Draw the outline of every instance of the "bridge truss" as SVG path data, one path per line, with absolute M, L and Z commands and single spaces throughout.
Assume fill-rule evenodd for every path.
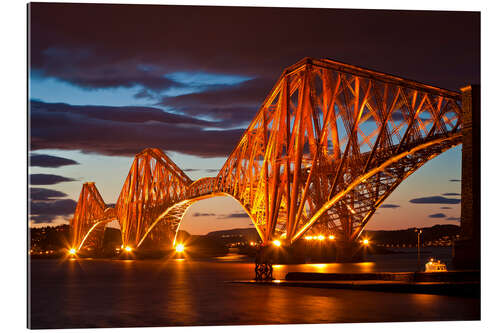
M 461 97 L 459 93 L 327 59 L 320 60 L 307 58 L 285 70 L 263 103 L 257 114 L 216 177 L 192 181 L 159 149 L 147 149 L 136 156 L 121 192 L 114 212 L 121 225 L 123 244 L 141 246 L 147 239 L 162 241 L 163 235 L 173 240 L 186 210 L 196 201 L 219 195 L 231 196 L 240 203 L 252 220 L 264 244 L 278 238 L 290 245 L 311 229 L 335 235 L 339 239 L 352 242 L 357 238 L 377 209 L 401 182 L 429 160 L 462 142 L 462 122 Z M 74 241 L 83 240 L 84 230 L 103 219 L 104 210 L 99 200 L 87 200 L 77 207 L 73 221 Z
M 113 207 L 107 207 L 98 190 L 93 182 L 88 182 L 83 184 L 82 188 L 73 218 L 70 222 L 70 232 L 72 239 L 73 248 L 80 250 L 84 244 L 89 248 L 97 249 L 101 247 L 104 236 L 105 226 L 115 218 L 115 212 Z

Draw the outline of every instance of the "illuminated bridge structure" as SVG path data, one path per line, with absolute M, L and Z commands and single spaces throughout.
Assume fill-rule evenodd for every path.
M 159 149 L 149 148 L 136 155 L 115 206 L 106 207 L 94 184 L 84 184 L 71 225 L 74 246 L 79 249 L 83 246 L 98 246 L 102 240 L 105 223 L 118 219 L 121 228 L 123 245 L 138 248 L 146 242 L 168 239 L 174 243 L 182 219 L 189 207 L 197 201 L 216 196 L 230 196 L 240 203 L 251 219 L 263 243 L 268 244 L 277 238 L 284 244 L 292 244 L 308 232 L 334 234 L 337 240 L 354 242 L 380 205 L 405 179 L 429 160 L 462 142 L 462 98 L 460 93 L 439 88 L 390 75 L 331 60 L 306 58 L 284 71 L 262 104 L 258 112 L 216 177 L 193 181 Z

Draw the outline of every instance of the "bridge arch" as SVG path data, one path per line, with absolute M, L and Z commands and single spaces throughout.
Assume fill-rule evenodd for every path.
M 76 251 L 80 251 L 84 246 L 86 242 L 96 244 L 94 243 L 100 244 L 104 236 L 104 232 L 107 224 L 111 222 L 116 219 L 115 216 L 114 208 L 108 206 L 101 217 L 95 220 L 91 221 L 91 226 L 82 239 L 77 245 L 73 247 Z M 94 238 L 94 240 L 91 239 Z
M 219 192 L 210 194 L 206 194 L 201 196 L 186 200 L 180 202 L 167 208 L 166 210 L 155 219 L 137 245 L 138 249 L 147 238 L 150 232 L 156 227 L 162 223 L 173 223 L 168 221 L 168 219 L 176 219 L 175 224 L 175 231 L 172 246 L 175 246 L 178 232 L 183 219 L 185 215 L 191 206 L 197 202 L 207 199 L 222 196 L 231 198 L 235 201 L 239 203 L 240 205 L 245 211 L 251 220 L 254 226 L 257 226 L 256 221 L 249 210 L 235 197 L 229 193 Z M 262 240 L 263 238 L 258 228 L 256 228 L 257 231 Z
M 113 220 L 115 213 L 114 208 L 108 207 L 105 203 L 94 182 L 87 182 L 83 184 L 73 217 L 70 222 L 71 245 L 72 249 L 80 250 L 86 242 L 92 247 L 99 248 L 102 244 L 102 239 L 104 235 L 104 226 Z

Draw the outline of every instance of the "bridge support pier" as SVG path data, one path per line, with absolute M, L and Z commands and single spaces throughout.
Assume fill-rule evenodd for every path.
M 360 249 L 359 243 L 350 241 L 338 241 L 336 244 L 336 262 L 357 262 L 362 261 L 363 257 L 363 253 L 361 247 Z
M 455 269 L 480 269 L 480 156 L 480 85 L 473 85 L 461 88 L 462 94 L 463 125 L 462 168 L 461 197 L 461 230 L 460 239 L 454 242 L 453 253 L 453 264 Z

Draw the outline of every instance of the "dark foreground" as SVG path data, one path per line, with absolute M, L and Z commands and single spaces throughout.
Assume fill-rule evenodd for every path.
M 32 328 L 117 327 L 136 326 L 211 325 L 306 323 L 385 322 L 395 321 L 479 320 L 480 298 L 417 294 L 317 288 L 259 286 L 228 283 L 226 281 L 245 280 L 253 277 L 253 263 L 243 261 L 238 257 L 228 256 L 221 260 L 202 261 L 182 260 L 65 260 L 31 260 L 31 303 L 29 323 Z M 393 258 L 385 256 L 376 263 L 340 264 L 319 264 L 276 266 L 274 278 L 283 279 L 288 271 L 331 272 L 361 272 L 384 271 L 397 260 L 404 262 L 403 257 Z

